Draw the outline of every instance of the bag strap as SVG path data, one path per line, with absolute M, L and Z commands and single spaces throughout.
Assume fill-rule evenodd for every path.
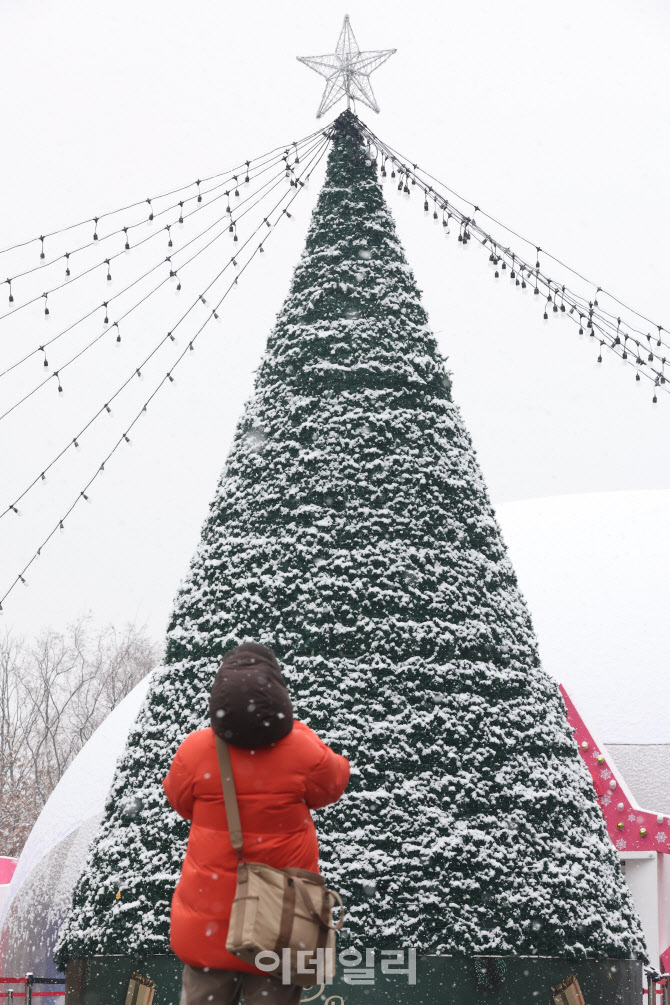
M 329 893 L 338 901 L 341 908 L 341 915 L 336 924 L 331 924 L 322 917 L 313 907 L 304 891 L 302 883 L 299 880 L 295 882 L 295 887 L 302 901 L 305 908 L 312 919 L 315 922 L 323 928 L 337 931 L 342 927 L 344 916 L 344 906 L 341 897 L 336 891 L 325 888 L 323 891 L 325 899 Z
M 228 826 L 232 847 L 237 850 L 239 860 L 243 858 L 242 851 L 243 839 L 231 761 L 228 744 L 215 733 L 215 740 Z

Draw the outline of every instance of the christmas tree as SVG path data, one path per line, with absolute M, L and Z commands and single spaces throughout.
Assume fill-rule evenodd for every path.
M 644 956 L 643 936 L 588 775 L 570 731 L 558 687 L 541 668 L 532 623 L 504 545 L 468 433 L 452 397 L 450 383 L 355 116 L 347 110 L 336 119 L 326 178 L 291 289 L 272 333 L 187 576 L 180 589 L 169 629 L 165 665 L 156 673 L 107 800 L 106 814 L 75 891 L 70 916 L 61 934 L 57 959 L 102 954 L 167 951 L 170 900 L 181 866 L 188 828 L 167 806 L 160 784 L 178 744 L 190 730 L 206 726 L 209 691 L 222 656 L 232 646 L 251 639 L 274 647 L 285 671 L 296 714 L 352 762 L 351 782 L 341 802 L 317 812 L 323 873 L 349 906 L 341 946 L 412 947 L 427 953 Z

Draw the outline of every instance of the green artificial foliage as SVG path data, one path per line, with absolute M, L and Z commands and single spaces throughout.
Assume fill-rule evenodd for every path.
M 471 442 L 381 189 L 354 115 L 345 111 L 335 122 L 326 178 L 290 291 L 271 334 L 188 573 L 178 593 L 168 633 L 165 664 L 157 672 L 117 770 L 102 823 L 83 870 L 57 950 L 58 961 L 91 954 L 167 951 L 170 900 L 180 869 L 189 826 L 168 807 L 160 784 L 177 746 L 189 731 L 206 726 L 208 693 L 223 653 L 250 639 L 273 646 L 285 672 L 296 714 L 351 761 L 351 781 L 341 802 L 315 812 L 326 883 L 341 892 L 348 909 L 340 946 L 417 949 L 425 953 L 631 957 L 646 954 L 641 929 L 586 768 L 578 753 L 557 685 L 541 667 L 530 615 L 519 589 Z

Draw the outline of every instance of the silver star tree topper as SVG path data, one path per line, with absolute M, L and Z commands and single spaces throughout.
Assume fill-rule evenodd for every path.
M 398 50 L 394 49 L 361 52 L 357 43 L 351 27 L 348 14 L 346 15 L 334 54 L 311 57 L 296 57 L 302 62 L 326 78 L 326 87 L 317 114 L 317 118 L 321 117 L 338 101 L 346 95 L 348 109 L 352 100 L 359 100 L 378 114 L 379 110 L 369 79 L 372 72 L 380 66 Z

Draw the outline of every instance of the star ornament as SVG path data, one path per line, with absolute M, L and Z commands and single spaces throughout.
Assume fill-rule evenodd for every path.
M 311 57 L 296 57 L 300 61 L 326 78 L 326 87 L 317 114 L 317 118 L 321 117 L 340 99 L 347 97 L 347 107 L 351 107 L 351 102 L 359 100 L 378 114 L 379 110 L 369 79 L 371 74 L 398 50 L 394 49 L 361 52 L 351 28 L 349 16 L 346 15 L 334 54 Z

